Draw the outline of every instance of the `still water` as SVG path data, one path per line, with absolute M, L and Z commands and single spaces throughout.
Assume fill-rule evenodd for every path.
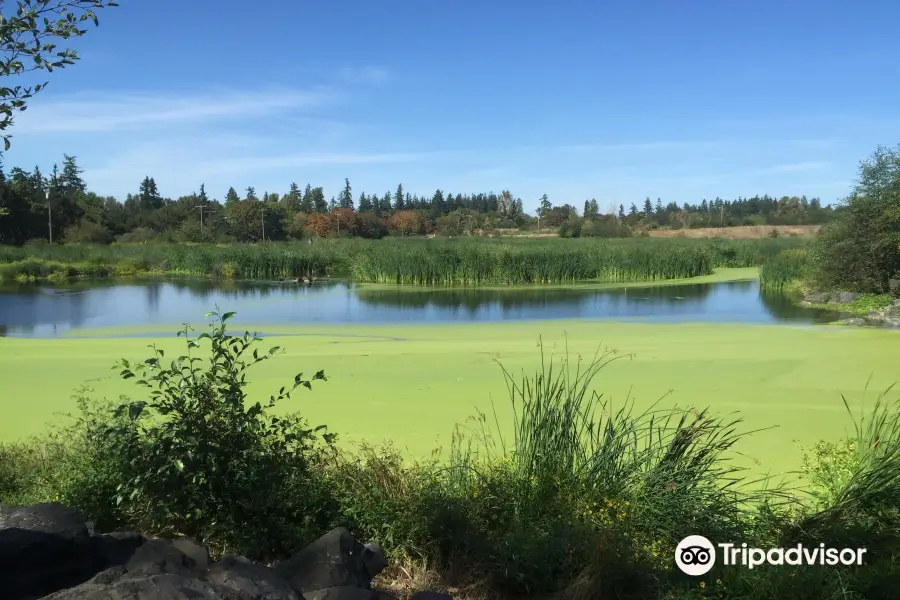
M 817 324 L 837 320 L 837 313 L 796 308 L 783 295 L 761 294 L 756 281 L 621 289 L 598 289 L 434 290 L 385 289 L 342 283 L 308 286 L 293 284 L 216 283 L 207 281 L 147 281 L 135 283 L 52 285 L 17 285 L 0 287 L 0 335 L 52 337 L 73 329 L 149 325 L 174 325 L 199 321 L 205 313 L 218 306 L 223 310 L 236 311 L 244 324 L 358 323 L 362 324 L 464 322 L 582 318 L 601 318 L 658 322 L 709 322 Z

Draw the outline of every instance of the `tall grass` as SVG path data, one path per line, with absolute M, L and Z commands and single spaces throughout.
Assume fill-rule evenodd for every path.
M 794 281 L 803 278 L 807 271 L 809 263 L 809 256 L 806 249 L 800 248 L 784 250 L 773 256 L 760 266 L 760 287 L 765 290 L 780 290 Z
M 672 240 L 649 238 L 618 240 L 568 240 L 562 239 L 520 240 L 470 239 L 423 239 L 345 240 L 316 239 L 313 243 L 212 244 L 31 245 L 19 248 L 0 245 L 0 279 L 36 279 L 76 277 L 93 278 L 148 274 L 267 280 L 288 278 L 334 276 L 351 277 L 362 282 L 423 285 L 468 285 L 565 283 L 584 280 L 619 282 L 685 278 L 708 274 L 717 267 L 745 267 L 763 264 L 782 249 L 798 245 L 797 240 Z

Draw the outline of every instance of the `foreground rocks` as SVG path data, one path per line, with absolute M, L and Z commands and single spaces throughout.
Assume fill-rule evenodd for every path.
M 891 327 L 900 327 L 900 299 L 894 301 L 893 305 L 886 308 L 870 312 L 866 318 L 869 322 L 883 325 Z
M 213 562 L 205 546 L 187 538 L 171 540 L 153 539 L 129 531 L 95 535 L 76 512 L 58 503 L 21 507 L 0 505 L 0 597 L 4 600 L 257 600 L 379 600 L 386 597 L 372 590 L 372 579 L 388 565 L 383 550 L 376 544 L 362 544 L 345 528 L 336 528 L 274 567 L 258 564 L 240 556 L 226 556 Z M 435 592 L 421 592 L 414 597 L 424 600 L 452 600 L 449 596 Z
M 825 292 L 810 294 L 804 298 L 804 302 L 811 304 L 829 304 L 833 305 L 844 304 L 850 304 L 859 298 L 861 294 L 853 292 L 838 291 L 836 292 Z
M 851 317 L 841 322 L 848 325 L 859 325 L 882 326 L 900 328 L 900 299 L 893 300 L 893 305 L 885 308 L 869 312 L 865 317 Z M 853 292 L 825 292 L 806 295 L 802 304 L 809 305 L 818 304 L 837 305 L 853 303 L 861 295 Z M 900 280 L 892 280 L 892 292 L 896 293 L 900 288 Z

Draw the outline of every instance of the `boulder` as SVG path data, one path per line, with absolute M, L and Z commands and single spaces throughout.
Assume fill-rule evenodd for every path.
M 206 581 L 220 587 L 234 590 L 246 598 L 256 600 L 299 600 L 299 596 L 283 578 L 273 569 L 253 563 L 245 558 L 237 556 L 225 556 L 219 561 L 210 566 L 205 576 Z
M 893 295 L 900 295 L 900 279 L 889 279 L 888 284 L 890 293 Z
M 830 304 L 848 304 L 853 302 L 859 298 L 860 294 L 853 292 L 840 291 L 833 294 L 828 302 Z
M 830 294 L 826 293 L 813 293 L 805 296 L 804 301 L 814 304 L 823 304 L 828 302 L 830 298 Z
M 845 320 L 842 323 L 846 325 L 855 326 L 860 326 L 868 324 L 868 322 L 865 318 L 859 317 L 853 317 Z
M 171 540 L 170 543 L 173 547 L 180 551 L 192 560 L 198 569 L 206 569 L 210 561 L 210 556 L 207 548 L 198 542 L 190 538 L 184 537 Z
M 384 552 L 380 545 L 372 542 L 365 544 L 363 554 L 363 562 L 370 579 L 374 578 L 384 570 L 389 565 Z
M 366 548 L 345 528 L 341 527 L 333 530 L 307 546 L 276 567 L 276 571 L 287 580 L 295 591 L 306 596 L 308 592 L 343 586 L 370 589 L 371 579 L 366 564 Z
M 70 539 L 79 538 L 85 538 L 89 535 L 86 523 L 77 512 L 59 503 L 53 502 L 21 507 L 5 505 L 0 510 L 0 529 L 19 529 L 33 532 L 48 533 Z
M 378 595 L 374 590 L 350 586 L 338 586 L 319 590 L 310 591 L 303 594 L 303 600 L 380 600 Z
M 133 577 L 128 574 L 110 583 L 98 583 L 91 581 L 72 588 L 59 591 L 40 600 L 256 600 L 231 589 L 218 586 L 193 577 L 187 577 L 171 573 Z
M 165 540 L 151 540 L 139 546 L 125 564 L 128 574 L 133 577 L 166 574 L 173 574 L 188 577 L 199 577 L 202 571 L 194 560 L 169 542 Z
M 94 552 L 105 566 L 125 565 L 140 545 L 148 541 L 146 537 L 138 533 L 132 532 L 114 532 L 106 534 L 93 536 L 91 540 Z
M 24 507 L 16 507 L 5 505 L 0 510 L 0 563 L 3 573 L 0 577 L 0 598 L 11 600 L 39 597 L 63 588 L 73 586 L 85 581 L 104 568 L 103 559 L 94 552 L 85 522 L 76 512 L 58 503 L 46 503 Z

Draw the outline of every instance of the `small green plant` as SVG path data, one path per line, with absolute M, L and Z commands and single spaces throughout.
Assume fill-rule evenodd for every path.
M 186 340 L 186 353 L 166 363 L 164 351 L 152 345 L 153 356 L 137 366 L 124 359 L 117 367 L 123 379 L 133 379 L 148 394 L 144 399 L 122 403 L 115 411 L 116 424 L 104 430 L 104 438 L 121 458 L 122 478 L 114 497 L 124 520 L 142 530 L 165 534 L 183 533 L 199 538 L 218 551 L 237 551 L 254 556 L 280 555 L 317 533 L 328 516 L 323 511 L 327 502 L 313 471 L 334 440 L 322 427 L 310 428 L 299 415 L 272 416 L 266 410 L 287 399 L 297 387 L 311 388 L 311 381 L 326 380 L 322 370 L 309 378 L 297 373 L 290 388 L 283 387 L 265 403 L 249 401 L 246 390 L 246 369 L 280 353 L 278 346 L 261 353 L 253 348 L 261 339 L 254 334 L 230 335 L 226 324 L 235 314 L 214 312 L 210 331 L 192 339 L 187 324 L 178 334 Z M 210 345 L 207 362 L 195 355 L 204 341 Z

